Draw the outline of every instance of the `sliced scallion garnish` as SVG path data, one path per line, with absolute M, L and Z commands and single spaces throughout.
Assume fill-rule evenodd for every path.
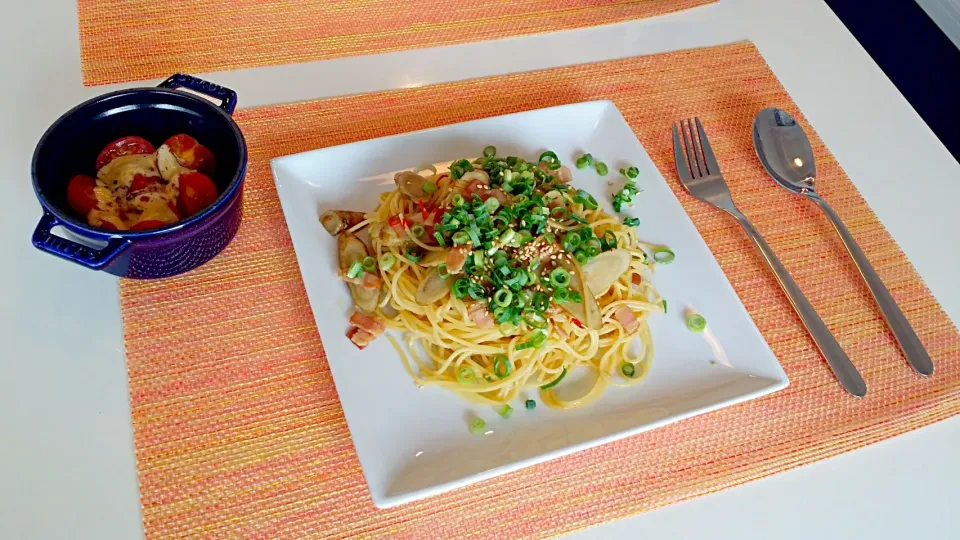
M 348 268 L 347 276 L 352 279 L 359 277 L 363 272 L 363 267 L 361 261 L 356 261 Z
M 499 354 L 494 357 L 493 369 L 494 373 L 498 378 L 503 379 L 510 375 L 512 368 L 511 364 L 507 356 L 503 354 Z
M 657 248 L 653 254 L 653 259 L 657 262 L 663 264 L 668 264 L 672 262 L 675 258 L 675 254 L 670 249 L 666 248 Z
M 701 314 L 695 313 L 687 317 L 686 324 L 688 329 L 694 332 L 702 332 L 706 327 L 706 320 Z
M 380 259 L 379 263 L 381 270 L 388 271 L 395 264 L 396 258 L 393 254 L 388 252 L 383 254 Z

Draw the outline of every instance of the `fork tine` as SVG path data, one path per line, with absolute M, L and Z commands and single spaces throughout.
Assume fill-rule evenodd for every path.
M 693 164 L 695 161 L 696 168 L 695 176 L 700 177 L 705 176 L 708 174 L 705 166 L 702 161 L 701 151 L 698 139 L 691 120 L 687 119 L 687 130 L 691 139 L 691 146 L 692 154 L 690 158 L 692 163 L 690 168 L 693 168 Z
M 678 174 L 681 181 L 685 186 L 685 183 L 693 180 L 690 169 L 682 148 L 677 124 L 674 124 L 672 129 L 673 137 L 673 145 L 675 157 L 675 163 Z
M 691 143 L 689 133 L 685 127 L 684 123 L 681 119 L 679 123 L 682 138 L 686 152 L 686 157 L 691 174 L 693 178 L 699 177 L 699 172 L 696 167 L 696 163 L 693 156 L 695 151 L 691 147 Z
M 720 169 L 714 153 L 708 139 L 707 134 L 698 116 L 695 119 L 698 137 L 703 154 L 708 174 L 720 174 Z

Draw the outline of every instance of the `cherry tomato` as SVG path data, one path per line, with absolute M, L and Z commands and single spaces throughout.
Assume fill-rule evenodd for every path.
M 96 162 L 96 168 L 98 171 L 114 159 L 121 156 L 137 154 L 149 154 L 155 152 L 155 149 L 151 143 L 142 137 L 134 136 L 128 136 L 116 140 L 105 146 L 98 156 Z
M 67 200 L 71 208 L 81 215 L 85 216 L 93 209 L 97 206 L 98 202 L 94 189 L 96 185 L 95 180 L 91 177 L 87 175 L 76 175 L 70 179 L 67 189 Z
M 200 171 L 210 175 L 214 174 L 216 167 L 216 162 L 213 153 L 206 147 L 198 143 L 197 139 L 185 134 L 177 134 L 166 140 L 164 144 L 170 147 L 171 151 L 182 166 L 188 168 Z
M 195 215 L 214 202 L 218 195 L 216 186 L 210 178 L 203 173 L 193 172 L 189 173 L 180 173 L 179 178 L 179 192 L 177 200 L 177 206 L 183 216 L 188 217 Z
M 159 220 L 146 220 L 135 223 L 130 229 L 135 231 L 144 230 L 161 227 L 168 224 L 164 222 Z
M 130 192 L 136 192 L 147 188 L 156 183 L 160 182 L 162 179 L 158 176 L 145 176 L 141 174 L 135 174 L 131 182 L 129 189 Z

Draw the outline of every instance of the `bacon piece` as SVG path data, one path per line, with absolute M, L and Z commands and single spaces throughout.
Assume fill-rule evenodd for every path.
M 347 331 L 346 336 L 356 345 L 358 349 L 362 350 L 377 337 L 358 327 L 352 327 Z
M 467 311 L 468 315 L 473 322 L 480 328 L 486 329 L 493 328 L 495 324 L 492 318 L 489 310 L 485 303 L 481 302 L 476 302 L 471 304 Z
M 354 312 L 350 318 L 349 322 L 360 329 L 370 334 L 375 338 L 382 334 L 386 327 L 385 322 L 378 317 L 372 316 L 359 312 Z
M 467 246 L 458 246 L 449 250 L 446 257 L 447 273 L 452 274 L 458 274 L 462 270 L 466 260 L 467 254 L 470 253 L 471 248 Z
M 626 306 L 620 306 L 613 315 L 623 326 L 628 333 L 636 331 L 639 326 L 638 320 L 630 309 Z

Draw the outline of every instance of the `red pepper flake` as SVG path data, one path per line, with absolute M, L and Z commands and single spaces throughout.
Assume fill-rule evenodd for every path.
M 571 321 L 579 328 L 584 328 L 582 324 L 577 318 L 571 317 Z
M 394 227 L 398 226 L 403 225 L 404 221 L 402 213 L 392 216 L 388 219 L 388 224 Z
M 423 219 L 426 220 L 429 214 L 429 212 L 422 199 L 418 199 L 417 202 L 421 212 L 422 216 Z

